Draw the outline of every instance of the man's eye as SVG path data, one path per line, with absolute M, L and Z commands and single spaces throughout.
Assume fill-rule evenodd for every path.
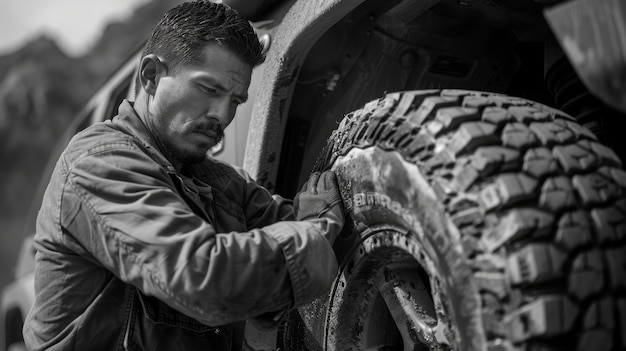
M 216 94 L 217 92 L 217 90 L 213 88 L 205 86 L 202 85 L 201 88 L 205 93 L 212 94 Z
M 238 106 L 242 104 L 243 102 L 237 99 L 233 99 L 232 98 L 231 103 L 234 106 Z

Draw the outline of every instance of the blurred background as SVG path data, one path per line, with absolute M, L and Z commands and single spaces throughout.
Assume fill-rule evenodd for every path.
M 0 261 L 0 288 L 9 283 L 19 249 L 25 235 L 34 232 L 34 218 L 39 203 L 32 204 L 41 180 L 42 173 L 58 140 L 89 97 L 143 40 L 165 11 L 181 1 L 170 0 L 4 0 L 0 4 Z

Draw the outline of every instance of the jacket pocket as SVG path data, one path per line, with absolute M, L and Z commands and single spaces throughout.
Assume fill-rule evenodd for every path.
M 126 323 L 122 350 L 134 351 L 197 350 L 231 350 L 232 330 L 230 326 L 216 327 L 207 326 L 175 310 L 159 300 L 145 295 L 133 287 L 128 300 L 128 316 Z

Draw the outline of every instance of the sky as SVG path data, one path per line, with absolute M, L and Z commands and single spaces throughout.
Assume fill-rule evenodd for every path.
M 18 49 L 26 43 L 44 33 L 55 40 L 61 49 L 71 56 L 80 56 L 88 50 L 90 46 L 99 36 L 106 23 L 113 20 L 121 19 L 132 14 L 135 8 L 150 0 L 0 0 L 0 55 L 5 55 Z

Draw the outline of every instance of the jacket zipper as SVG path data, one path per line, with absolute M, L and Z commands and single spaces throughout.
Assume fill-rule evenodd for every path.
M 135 296 L 136 290 L 133 288 L 131 288 L 130 297 L 130 311 L 127 323 L 125 335 L 123 345 L 125 350 L 129 350 L 128 345 L 129 347 L 129 341 L 134 314 L 133 313 L 135 300 Z

